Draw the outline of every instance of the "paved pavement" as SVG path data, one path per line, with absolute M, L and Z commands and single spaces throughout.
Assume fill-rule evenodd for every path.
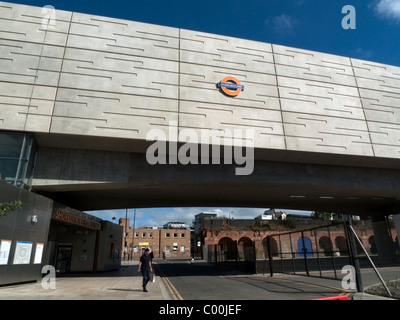
M 117 271 L 103 272 L 94 274 L 90 273 L 64 275 L 56 276 L 56 289 L 43 289 L 42 282 L 15 285 L 0 287 L 0 300 L 101 300 L 169 300 L 170 296 L 161 278 L 156 275 L 154 278 L 155 282 L 149 282 L 147 288 L 149 292 L 143 292 L 142 287 L 142 278 L 141 274 L 137 272 L 137 261 L 130 261 L 128 262 L 122 262 L 122 267 Z
M 82 274 L 62 275 L 57 277 L 56 282 L 56 289 L 43 289 L 41 282 L 8 286 L 0 287 L 0 300 L 153 300 L 173 300 L 173 294 L 168 288 L 168 280 L 155 274 L 155 282 L 150 282 L 147 287 L 148 292 L 143 292 L 142 287 L 142 277 L 137 271 L 137 261 L 129 261 L 127 262 L 122 262 L 122 267 L 117 271 L 104 272 L 95 274 Z M 331 280 L 318 279 L 311 277 L 284 275 L 278 275 L 283 278 L 292 280 L 287 283 L 306 282 L 310 285 L 321 286 L 329 286 Z M 350 299 L 357 300 L 381 300 L 386 298 L 364 294 L 349 294 Z M 205 296 L 205 300 L 213 300 L 212 297 Z M 272 296 L 270 300 L 274 300 Z

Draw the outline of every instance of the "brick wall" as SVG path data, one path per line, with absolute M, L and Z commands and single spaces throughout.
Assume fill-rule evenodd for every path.
M 125 233 L 127 233 L 127 237 L 122 240 L 122 252 L 126 253 L 121 257 L 125 260 L 135 259 L 139 258 L 145 248 L 148 247 L 152 250 L 155 258 L 163 258 L 163 251 L 166 251 L 166 258 L 181 259 L 186 259 L 191 257 L 190 246 L 190 229 L 169 229 L 137 228 L 134 230 L 129 227 L 130 219 L 120 218 L 119 223 L 123 228 L 123 237 L 125 237 Z M 126 250 L 125 247 L 125 241 L 126 243 Z

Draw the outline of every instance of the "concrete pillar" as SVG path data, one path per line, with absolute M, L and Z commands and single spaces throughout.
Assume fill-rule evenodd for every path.
M 393 261 L 393 245 L 392 240 L 390 236 L 387 223 L 385 217 L 375 217 L 371 219 L 373 231 L 375 236 L 375 240 L 378 256 L 378 263 L 387 263 Z

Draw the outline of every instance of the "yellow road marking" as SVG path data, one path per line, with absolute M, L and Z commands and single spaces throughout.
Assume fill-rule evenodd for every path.
M 178 291 L 171 282 L 165 274 L 161 269 L 160 266 L 158 269 L 160 273 L 160 275 L 164 281 L 174 300 L 183 300 L 182 296 L 180 295 Z

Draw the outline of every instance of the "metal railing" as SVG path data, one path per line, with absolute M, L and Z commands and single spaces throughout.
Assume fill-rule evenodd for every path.
M 349 244 L 345 226 L 343 223 L 336 223 L 331 225 L 311 228 L 306 230 L 287 232 L 267 236 L 267 250 L 269 266 L 269 271 L 271 275 L 276 272 L 280 273 L 301 274 L 309 276 L 317 276 L 338 279 L 338 274 L 341 270 L 343 265 L 351 264 L 351 257 Z
M 394 279 L 400 278 L 400 263 L 396 231 L 383 221 L 376 234 L 376 228 L 361 222 L 354 222 L 354 228 L 350 221 L 342 221 L 306 229 L 265 235 L 262 239 L 254 241 L 222 243 L 206 246 L 204 260 L 245 272 L 263 274 L 283 273 L 340 280 L 347 279 L 350 268 L 354 274 L 353 282 L 356 286 L 357 291 L 363 292 L 365 287 L 371 287 L 371 283 L 383 286 L 382 290 L 387 296 L 391 296 L 390 288 L 386 284 Z M 375 242 L 380 231 L 386 241 Z

